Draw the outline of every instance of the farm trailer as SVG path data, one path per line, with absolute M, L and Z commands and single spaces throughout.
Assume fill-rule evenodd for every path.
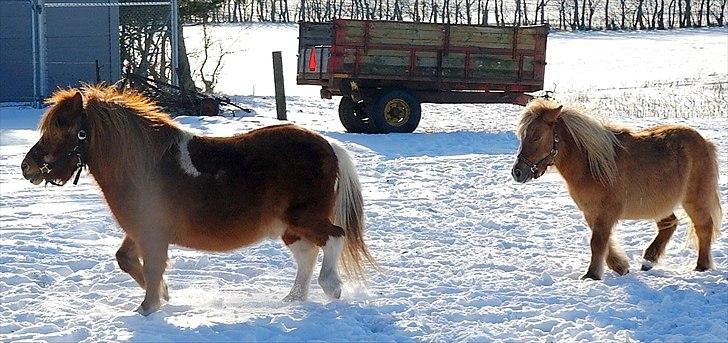
M 510 103 L 523 105 L 532 98 L 527 92 L 543 90 L 548 25 L 513 27 L 504 27 L 338 19 L 328 23 L 300 22 L 297 85 L 321 85 L 321 98 L 330 99 L 334 96 L 342 96 L 339 106 L 339 118 L 348 132 L 411 132 L 415 130 L 421 118 L 421 103 Z

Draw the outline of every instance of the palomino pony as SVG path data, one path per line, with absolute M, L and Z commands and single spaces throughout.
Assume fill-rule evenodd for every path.
M 23 176 L 35 184 L 43 182 L 62 185 L 85 166 L 99 185 L 111 210 L 126 235 L 115 257 L 121 269 L 130 275 L 147 292 L 138 312 L 146 316 L 160 308 L 162 298 L 169 299 L 163 275 L 166 267 L 168 246 L 174 244 L 205 251 L 226 251 L 253 244 L 265 238 L 281 238 L 291 251 L 298 267 L 293 288 L 284 300 L 305 300 L 319 249 L 323 249 L 323 259 L 318 281 L 327 296 L 338 299 L 341 294 L 341 280 L 338 272 L 339 262 L 346 275 L 362 278 L 364 263 L 373 261 L 363 240 L 364 219 L 362 194 L 353 162 L 344 149 L 307 130 L 291 125 L 272 126 L 231 137 L 219 138 L 196 136 L 184 131 L 148 99 L 132 91 L 120 91 L 112 87 L 88 87 L 58 91 L 47 101 L 51 106 L 40 122 L 41 138 L 29 151 L 22 164 Z
M 697 236 L 698 254 L 696 270 L 705 271 L 712 266 L 710 243 L 719 233 L 722 214 L 718 192 L 718 165 L 715 147 L 694 130 L 683 125 L 663 125 L 640 131 L 636 131 L 605 125 L 576 109 L 559 106 L 545 99 L 535 99 L 524 109 L 517 131 L 521 144 L 512 175 L 517 182 L 524 183 L 540 176 L 553 164 L 566 181 L 569 193 L 583 213 L 592 231 L 591 244 L 591 261 L 587 273 L 581 278 L 602 279 L 605 258 L 609 268 L 621 275 L 629 272 L 629 261 L 610 237 L 614 225 L 621 219 L 651 219 L 657 222 L 658 235 L 645 251 L 642 270 L 649 270 L 658 262 L 678 224 L 674 210 L 680 203 L 693 222 L 693 233 Z

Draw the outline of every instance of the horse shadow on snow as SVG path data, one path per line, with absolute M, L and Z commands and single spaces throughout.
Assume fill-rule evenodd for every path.
M 602 281 L 610 287 L 617 286 L 626 293 L 628 303 L 636 306 L 629 308 L 614 308 L 610 311 L 594 315 L 596 320 L 633 331 L 633 339 L 640 341 L 662 341 L 666 340 L 683 341 L 710 341 L 718 337 L 728 337 L 728 328 L 725 315 L 728 302 L 724 281 L 728 279 L 728 272 L 714 270 L 702 273 L 682 271 L 667 271 L 658 269 L 647 272 L 631 272 L 627 276 L 616 278 L 609 278 Z M 668 283 L 659 282 L 662 277 L 673 280 Z
M 196 342 L 287 341 L 373 341 L 412 342 L 412 338 L 395 326 L 395 318 L 370 305 L 364 307 L 339 301 L 335 301 L 327 304 L 309 302 L 272 304 L 267 302 L 253 306 L 251 313 L 234 312 L 217 320 L 201 313 L 191 314 L 185 306 L 167 306 L 146 318 L 135 313 L 117 318 L 121 325 L 132 332 L 129 342 L 169 341 L 173 342 L 184 341 Z
M 452 156 L 474 154 L 495 155 L 514 154 L 520 144 L 514 132 L 484 132 L 456 131 L 451 132 L 423 133 L 419 132 L 402 134 L 398 133 L 382 134 L 355 134 L 336 132 L 322 132 L 323 135 L 342 142 L 351 142 L 370 150 L 389 159 L 406 157 L 441 156 Z

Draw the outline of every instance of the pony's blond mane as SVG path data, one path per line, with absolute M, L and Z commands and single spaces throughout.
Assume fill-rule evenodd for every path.
M 95 86 L 87 85 L 80 88 L 62 89 L 57 91 L 45 102 L 53 107 L 44 116 L 40 124 L 41 132 L 52 130 L 57 105 L 70 99 L 79 91 L 83 96 L 85 119 L 89 128 L 89 148 L 91 159 L 103 164 L 116 166 L 115 172 L 119 175 L 123 173 L 131 173 L 142 179 L 151 175 L 161 157 L 176 143 L 182 131 L 179 127 L 166 113 L 162 112 L 158 105 L 141 94 L 132 90 L 119 90 L 112 86 Z
M 587 155 L 591 174 L 603 184 L 608 185 L 614 184 L 617 176 L 616 149 L 623 147 L 614 133 L 615 127 L 604 123 L 598 119 L 586 113 L 586 110 L 569 106 L 564 106 L 561 111 L 560 119 L 575 142 L 577 147 Z M 555 103 L 546 99 L 537 98 L 530 102 L 524 110 L 517 128 L 517 134 L 520 139 L 524 137 L 528 126 L 547 111 L 559 107 Z

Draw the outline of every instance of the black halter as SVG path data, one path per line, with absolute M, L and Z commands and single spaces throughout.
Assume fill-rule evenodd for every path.
M 81 129 L 78 131 L 77 136 L 78 141 L 76 145 L 73 149 L 54 161 L 48 163 L 44 161 L 42 154 L 36 150 L 31 156 L 35 163 L 39 166 L 40 172 L 48 176 L 60 163 L 64 163 L 74 157 L 77 159 L 76 165 L 74 171 L 77 173 L 72 184 L 77 185 L 81 172 L 87 163 L 87 146 L 86 142 L 88 137 L 87 130 L 85 123 L 82 123 Z M 62 186 L 64 183 L 58 183 L 52 180 L 46 179 L 46 182 L 58 186 Z
M 553 127 L 553 145 L 550 153 L 543 158 L 538 161 L 534 163 L 524 157 L 518 156 L 518 159 L 523 161 L 530 169 L 531 173 L 534 175 L 534 179 L 538 178 L 544 174 L 548 166 L 554 165 L 555 158 L 558 154 L 558 149 L 559 137 L 555 127 Z M 546 167 L 542 170 L 544 171 L 539 170 L 539 165 L 543 164 L 544 162 Z

